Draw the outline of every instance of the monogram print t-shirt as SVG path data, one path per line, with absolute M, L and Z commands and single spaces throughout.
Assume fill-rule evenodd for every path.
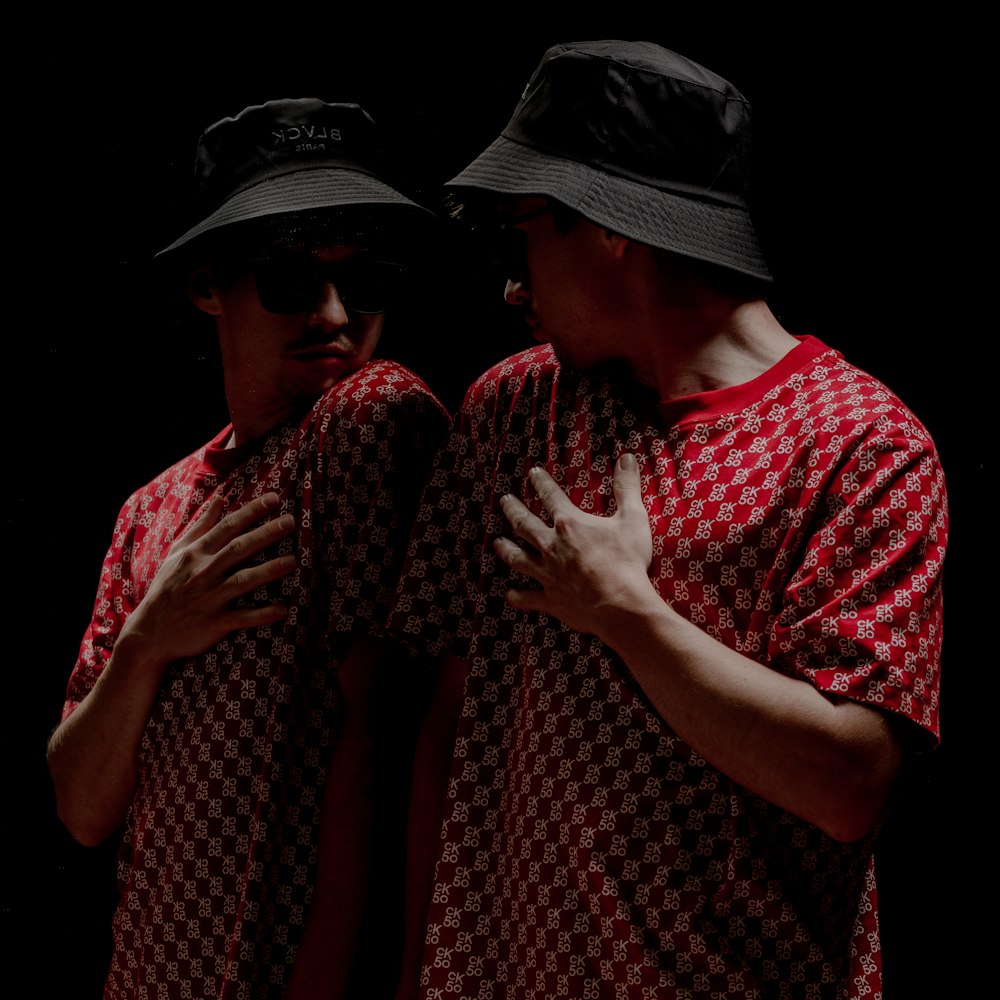
M 225 450 L 230 428 L 133 495 L 121 510 L 102 572 L 93 617 L 69 683 L 64 718 L 86 697 L 107 661 L 123 623 L 145 594 L 168 548 L 214 496 L 222 495 L 228 512 L 269 491 L 279 492 L 282 511 L 296 516 L 295 534 L 257 558 L 294 553 L 298 571 L 247 597 L 255 604 L 282 601 L 288 618 L 270 627 L 234 632 L 205 653 L 170 665 L 141 743 L 139 784 L 128 816 L 118 866 L 121 900 L 113 919 L 114 952 L 105 997 L 135 1000 L 182 997 L 269 1000 L 283 996 L 311 897 L 320 798 L 339 715 L 338 663 L 351 632 L 378 632 L 392 597 L 422 481 L 447 426 L 446 414 L 421 381 L 395 362 L 373 362 L 329 390 L 301 420 L 284 424 L 256 443 Z
M 655 546 L 650 575 L 664 601 L 725 645 L 837 698 L 852 699 L 898 716 L 928 745 L 937 741 L 942 564 L 947 524 L 945 485 L 934 445 L 921 425 L 887 388 L 814 339 L 806 338 L 772 369 L 746 384 L 659 404 L 610 371 L 584 374 L 560 367 L 548 347 L 535 347 L 497 365 L 471 387 L 425 493 L 392 624 L 436 650 L 468 658 L 470 673 L 458 728 L 425 943 L 421 997 L 478 1000 L 576 998 L 843 998 L 881 995 L 878 926 L 871 837 L 845 844 L 742 788 L 706 762 L 664 723 L 612 650 L 542 613 L 515 612 L 504 599 L 512 574 L 493 554 L 492 539 L 510 533 L 498 502 L 509 491 L 546 517 L 527 476 L 533 465 L 543 465 L 583 511 L 611 514 L 613 468 L 621 453 L 636 454 Z

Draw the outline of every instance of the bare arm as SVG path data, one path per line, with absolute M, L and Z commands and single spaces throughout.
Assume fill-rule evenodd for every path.
M 278 507 L 278 496 L 269 493 L 221 519 L 221 501 L 214 499 L 196 523 L 172 545 L 143 600 L 125 622 L 108 661 L 88 696 L 55 730 L 48 745 L 48 766 L 54 783 L 58 814 L 70 833 L 83 844 L 95 845 L 111 835 L 123 821 L 137 781 L 137 758 L 142 735 L 168 665 L 176 659 L 204 652 L 232 631 L 274 623 L 284 617 L 285 609 L 279 605 L 235 609 L 233 600 L 295 569 L 294 557 L 282 557 L 247 567 L 247 561 L 294 530 L 294 520 L 289 514 L 260 524 Z
M 535 552 L 524 550 L 508 539 L 497 539 L 496 552 L 511 568 L 536 580 L 541 589 L 514 589 L 507 595 L 513 607 L 550 613 L 574 628 L 597 635 L 621 656 L 656 708 L 679 735 L 722 772 L 754 792 L 844 841 L 869 833 L 882 816 L 901 763 L 902 750 L 884 714 L 857 703 L 830 699 L 804 680 L 787 677 L 724 646 L 678 614 L 659 596 L 646 573 L 653 550 L 634 457 L 624 455 L 615 470 L 614 488 L 618 509 L 612 517 L 597 517 L 578 510 L 543 469 L 532 470 L 532 481 L 554 522 L 551 529 L 514 497 L 504 497 L 503 510 L 517 535 L 530 543 Z
M 448 781 L 454 750 L 456 728 L 463 702 L 468 663 L 454 656 L 446 656 L 441 662 L 438 684 L 419 736 L 415 758 L 409 824 L 403 966 L 400 984 L 395 1000 L 412 1000 L 417 996 L 422 962 L 427 913 L 433 888 Z
M 315 888 L 303 939 L 298 951 L 287 1000 L 306 1000 L 319 996 L 337 998 L 345 996 L 352 965 L 359 945 L 373 872 L 373 864 L 388 864 L 390 860 L 373 858 L 373 846 L 385 832 L 374 828 L 380 817 L 379 798 L 390 793 L 393 785 L 390 775 L 381 773 L 382 744 L 390 743 L 392 753 L 405 754 L 408 748 L 398 742 L 396 733 L 384 730 L 382 702 L 400 686 L 391 669 L 398 666 L 402 655 L 389 644 L 370 638 L 357 639 L 339 665 L 338 678 L 343 697 L 342 721 L 328 766 L 322 800 Z
M 395 731 L 386 731 L 385 700 L 388 692 L 411 689 L 393 673 L 402 654 L 390 643 L 369 638 L 356 641 L 338 670 L 344 699 L 344 721 L 329 766 L 321 809 L 320 843 L 313 901 L 286 1000 L 311 1000 L 315 996 L 338 998 L 352 985 L 360 987 L 368 976 L 380 980 L 381 971 L 360 969 L 362 984 L 349 983 L 364 932 L 376 935 L 383 952 L 391 935 L 385 932 L 397 899 L 379 901 L 368 898 L 377 879 L 375 865 L 395 866 L 392 858 L 373 857 L 372 845 L 396 839 L 374 828 L 386 811 L 379 800 L 396 787 L 394 773 L 399 763 L 413 770 L 408 846 L 403 983 L 398 1000 L 415 996 L 446 788 L 465 668 L 463 661 L 451 660 L 443 669 L 430 710 L 420 731 L 416 757 Z M 366 909 L 383 918 L 366 927 Z M 361 949 L 363 955 L 377 953 L 378 947 Z M 387 747 L 393 759 L 381 765 Z M 387 964 L 397 958 L 392 954 L 385 954 Z

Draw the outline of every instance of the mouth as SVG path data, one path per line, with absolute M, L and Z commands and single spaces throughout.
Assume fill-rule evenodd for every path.
M 294 357 L 306 360 L 316 358 L 348 359 L 355 354 L 355 345 L 349 342 L 345 343 L 343 339 L 339 338 L 334 340 L 304 339 L 291 346 L 290 352 Z
M 293 354 L 300 357 L 310 357 L 314 356 L 327 357 L 351 357 L 354 353 L 353 349 L 346 349 L 333 345 L 316 345 L 309 347 L 305 347 L 294 350 Z

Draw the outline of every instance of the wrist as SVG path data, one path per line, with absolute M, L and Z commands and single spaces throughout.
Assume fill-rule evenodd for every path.
M 132 681 L 153 678 L 157 686 L 172 658 L 149 633 L 143 632 L 140 626 L 129 619 L 123 627 L 115 643 L 111 658 L 108 665 L 117 675 L 126 676 Z
M 651 633 L 660 631 L 678 616 L 656 590 L 651 580 L 644 576 L 642 581 L 621 590 L 613 601 L 606 604 L 600 615 L 598 634 L 602 641 L 626 660 L 629 651 L 645 644 Z

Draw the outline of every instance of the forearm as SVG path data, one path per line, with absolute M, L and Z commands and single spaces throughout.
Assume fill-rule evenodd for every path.
M 398 968 L 398 938 L 402 889 L 398 875 L 403 867 L 405 799 L 413 753 L 410 730 L 395 723 L 403 713 L 414 708 L 410 696 L 418 686 L 410 674 L 415 668 L 405 653 L 390 642 L 361 637 L 341 660 L 337 675 L 343 698 L 342 715 L 323 790 L 313 897 L 287 1000 L 346 996 L 348 990 L 383 995 Z M 378 968 L 369 967 L 362 962 L 375 953 L 383 956 Z
M 299 948 L 287 1000 L 302 1000 L 322 994 L 331 998 L 344 997 L 361 934 L 373 862 L 371 847 L 375 834 L 375 797 L 378 791 L 374 764 L 375 744 L 366 730 L 347 720 L 337 740 L 328 768 L 321 809 L 320 844 L 313 898 L 302 942 Z
M 886 717 L 879 711 L 854 702 L 827 697 L 806 681 L 786 676 L 723 645 L 673 611 L 646 580 L 630 589 L 628 598 L 603 611 L 598 635 L 620 655 L 653 704 L 674 731 L 719 770 L 757 794 L 821 828 L 837 839 L 850 840 L 867 834 L 881 819 L 901 762 L 901 749 Z
M 70 716 L 54 731 L 48 747 L 48 763 L 55 787 L 58 814 L 71 833 L 84 844 L 96 844 L 115 831 L 125 815 L 136 784 L 140 741 L 167 667 L 173 661 L 204 652 L 233 631 L 277 622 L 286 614 L 282 604 L 239 606 L 236 600 L 260 586 L 280 578 L 295 568 L 295 558 L 288 555 L 253 564 L 253 557 L 292 532 L 295 519 L 287 515 L 267 520 L 280 504 L 277 494 L 269 493 L 222 517 L 221 499 L 215 497 L 188 530 L 174 541 L 141 602 L 123 621 L 111 655 L 92 690 Z
M 126 634 L 121 637 L 92 690 L 73 712 L 53 732 L 48 745 L 47 760 L 54 787 L 58 814 L 70 833 L 83 844 L 93 847 L 115 832 L 125 817 L 136 785 L 140 744 L 167 665 L 162 659 L 152 659 L 144 652 L 141 639 Z
M 657 710 L 676 733 L 719 770 L 757 794 L 845 841 L 863 836 L 875 826 L 883 814 L 901 762 L 901 748 L 886 717 L 876 709 L 825 695 L 806 681 L 784 675 L 723 645 L 678 614 L 659 596 L 646 572 L 652 555 L 651 535 L 635 458 L 624 454 L 616 465 L 613 485 L 617 508 L 613 516 L 593 516 L 577 509 L 547 473 L 537 468 L 531 471 L 532 482 L 554 523 L 549 527 L 514 496 L 503 497 L 503 510 L 515 534 L 531 545 L 527 551 L 505 538 L 496 539 L 495 550 L 511 568 L 532 578 L 541 586 L 508 590 L 508 600 L 519 609 L 545 611 L 578 630 L 596 634 L 620 655 Z
M 439 850 L 444 807 L 454 751 L 456 728 L 462 705 L 468 665 L 467 661 L 447 656 L 441 663 L 438 685 L 419 736 L 414 762 L 409 821 L 404 936 L 403 968 L 396 1000 L 410 1000 L 417 995 L 422 961 L 427 913 L 433 889 L 435 868 Z

